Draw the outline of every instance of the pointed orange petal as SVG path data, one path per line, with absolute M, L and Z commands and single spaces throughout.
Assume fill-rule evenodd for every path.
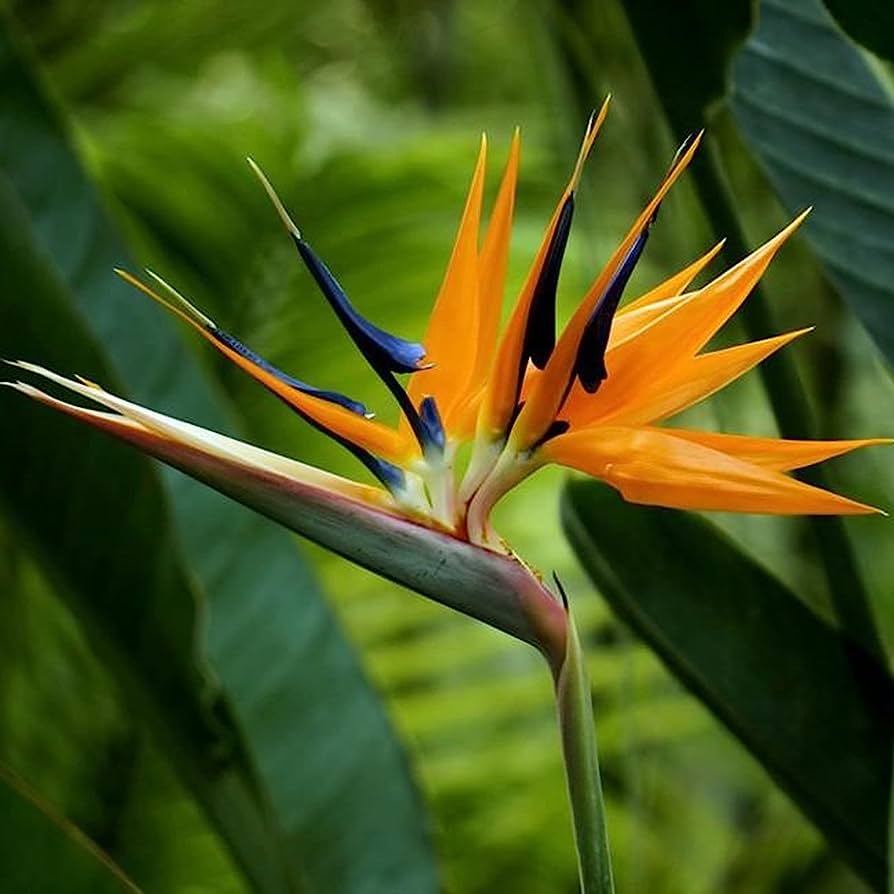
M 557 204 L 498 346 L 479 413 L 479 432 L 488 440 L 503 433 L 514 412 L 521 372 L 520 363 L 529 314 L 537 283 L 546 260 L 550 244 L 564 205 L 577 186 L 584 163 L 590 152 L 607 113 L 609 99 L 606 99 L 597 116 L 592 120 L 585 135 L 573 173 Z
M 552 354 L 513 427 L 512 438 L 522 450 L 534 443 L 546 432 L 553 421 L 564 399 L 573 371 L 580 342 L 587 324 L 612 277 L 662 200 L 690 162 L 700 142 L 699 134 L 672 167 L 654 196 L 643 210 L 595 281 L 563 331 Z
M 657 302 L 680 295 L 698 275 L 716 256 L 725 244 L 725 240 L 721 240 L 715 246 L 684 269 L 669 278 L 642 296 L 626 304 L 620 309 L 616 318 L 616 323 L 627 314 Z
M 806 211 L 778 234 L 742 261 L 699 290 L 685 297 L 631 338 L 620 344 L 606 355 L 608 377 L 600 390 L 600 396 L 606 408 L 635 407 L 647 395 L 652 394 L 657 378 L 667 376 L 677 367 L 689 362 L 741 305 L 766 269 L 775 254 L 806 216 Z
M 478 327 L 474 368 L 465 388 L 465 393 L 459 397 L 450 414 L 448 431 L 457 440 L 467 440 L 473 436 L 477 414 L 496 346 L 501 313 L 511 233 L 520 154 L 520 136 L 517 128 L 513 136 L 508 160 L 488 226 L 483 246 L 479 256 Z
M 701 270 L 710 262 L 724 245 L 722 240 L 711 250 L 682 271 L 666 280 L 644 295 L 620 308 L 612 324 L 608 345 L 609 351 L 634 336 L 654 320 L 689 297 L 684 291 Z
M 879 510 L 785 476 L 777 471 L 759 466 L 661 430 L 614 427 L 605 427 L 556 437 L 541 448 L 551 460 L 597 477 L 616 488 L 628 502 L 682 509 L 777 514 L 869 514 Z
M 517 128 L 514 134 L 506 167 L 488 226 L 483 246 L 480 254 L 479 279 L 480 312 L 479 316 L 478 345 L 473 383 L 476 387 L 483 384 L 493 358 L 500 322 L 513 217 L 515 196 L 520 156 L 520 136 Z
M 665 419 L 690 407 L 722 389 L 782 347 L 812 329 L 806 328 L 774 337 L 699 355 L 671 369 L 667 375 L 656 374 L 649 387 L 643 387 L 634 396 L 624 392 L 610 379 L 596 395 L 590 395 L 576 382 L 562 411 L 562 416 L 570 421 L 575 428 L 596 424 L 642 425 Z
M 178 297 L 183 306 L 175 305 L 166 300 L 144 283 L 124 271 L 115 271 L 130 284 L 186 321 L 220 352 L 294 409 L 317 423 L 328 431 L 386 460 L 403 465 L 419 452 L 413 440 L 388 427 L 350 411 L 338 405 L 302 392 L 277 379 L 274 375 L 214 337 L 215 324 L 180 296 L 172 295 Z
M 486 138 L 482 135 L 480 150 L 452 252 L 423 342 L 426 348 L 426 361 L 433 364 L 432 368 L 412 374 L 407 391 L 416 407 L 425 396 L 434 395 L 445 427 L 450 431 L 452 409 L 463 398 L 475 363 L 479 317 L 478 237 L 486 160 Z
M 674 428 L 670 433 L 675 437 L 694 442 L 764 468 L 784 472 L 809 466 L 863 447 L 893 444 L 892 439 L 880 438 L 848 440 L 791 440 L 679 429 Z
M 653 322 L 663 316 L 669 311 L 685 303 L 692 297 L 693 293 L 689 292 L 660 299 L 624 314 L 620 314 L 613 320 L 609 337 L 606 353 L 620 346 L 634 338 L 642 332 Z

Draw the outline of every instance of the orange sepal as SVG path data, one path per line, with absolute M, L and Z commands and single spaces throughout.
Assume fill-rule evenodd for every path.
M 435 396 L 443 424 L 450 431 L 454 407 L 463 399 L 475 363 L 479 314 L 478 238 L 486 162 L 486 138 L 482 135 L 480 149 L 452 252 L 423 342 L 426 347 L 426 362 L 433 366 L 412 375 L 406 392 L 416 407 L 425 396 Z M 408 428 L 406 421 L 402 419 L 402 428 Z
M 520 135 L 517 129 L 514 133 L 506 166 L 488 225 L 479 260 L 479 291 L 480 307 L 476 358 L 472 384 L 474 390 L 484 384 L 492 362 L 498 334 L 504 291 L 513 218 L 516 187 L 520 158 Z
M 722 389 L 781 348 L 812 329 L 806 328 L 773 337 L 691 357 L 688 361 L 671 369 L 667 376 L 655 371 L 650 383 L 634 393 L 626 393 L 608 384 L 594 395 L 588 394 L 577 382 L 572 389 L 561 415 L 576 428 L 597 424 L 643 425 L 662 420 L 681 412 Z
M 694 442 L 708 448 L 719 451 L 764 468 L 784 472 L 807 467 L 864 447 L 890 445 L 894 440 L 882 438 L 840 440 L 795 440 L 680 429 L 675 428 L 669 431 L 675 437 Z
M 672 431 L 606 426 L 558 436 L 540 448 L 550 460 L 597 477 L 617 489 L 628 502 L 682 509 L 777 514 L 870 514 L 880 510 L 798 481 L 776 471 L 674 435 Z
M 644 295 L 620 308 L 613 321 L 608 345 L 609 349 L 617 346 L 635 335 L 647 325 L 668 310 L 685 300 L 684 291 L 704 268 L 716 255 L 724 244 L 723 240 L 713 248 L 686 268 L 663 282 Z
M 514 411 L 519 386 L 520 362 L 531 305 L 539 277 L 544 266 L 553 234 L 558 224 L 564 204 L 577 187 L 583 167 L 607 114 L 609 102 L 607 98 L 596 116 L 591 121 L 584 137 L 573 173 L 555 208 L 540 245 L 515 304 L 509 320 L 497 347 L 487 386 L 479 409 L 478 430 L 483 440 L 489 440 L 503 433 Z
M 547 430 L 555 418 L 565 396 L 568 383 L 572 375 L 581 339 L 592 314 L 619 266 L 669 190 L 687 167 L 699 145 L 701 134 L 698 134 L 670 170 L 652 199 L 643 210 L 594 282 L 563 331 L 550 358 L 532 390 L 513 428 L 512 438 L 518 448 L 523 449 L 536 442 Z
M 636 406 L 645 396 L 653 393 L 658 379 L 670 376 L 675 369 L 691 362 L 693 358 L 735 312 L 748 296 L 781 246 L 802 222 L 806 211 L 774 237 L 746 258 L 699 290 L 686 296 L 631 338 L 619 344 L 606 354 L 607 377 L 597 396 L 606 413 L 625 406 Z
M 615 321 L 634 311 L 642 309 L 649 305 L 680 295 L 692 282 L 698 275 L 716 256 L 724 246 L 726 240 L 721 240 L 712 248 L 685 268 L 667 279 L 640 297 L 627 303 L 619 311 Z

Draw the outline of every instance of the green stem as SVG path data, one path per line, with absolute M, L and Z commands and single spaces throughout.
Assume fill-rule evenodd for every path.
M 866 648 L 882 658 L 885 654 L 872 612 L 871 605 L 851 544 L 841 519 L 836 516 L 810 516 L 809 521 L 828 583 L 833 606 L 841 627 Z M 747 243 L 735 212 L 732 198 L 714 142 L 709 139 L 705 148 L 690 169 L 702 204 L 715 231 L 726 235 L 726 242 L 723 251 L 731 264 L 748 255 Z M 790 354 L 777 352 L 764 361 L 758 368 L 781 435 L 787 438 L 807 438 L 814 436 L 816 427 L 810 415 L 802 386 Z M 749 341 L 764 338 L 775 329 L 764 289 L 758 284 L 739 314 Z M 817 466 L 798 472 L 798 477 L 812 485 L 825 488 L 829 487 L 824 471 Z
M 572 816 L 582 894 L 613 894 L 614 889 L 597 752 L 590 682 L 584 656 L 572 617 L 569 610 L 565 658 L 555 677 L 557 703 L 565 769 Z

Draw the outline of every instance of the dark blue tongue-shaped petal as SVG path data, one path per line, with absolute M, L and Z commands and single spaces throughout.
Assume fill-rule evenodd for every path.
M 523 366 L 529 358 L 537 368 L 543 369 L 550 357 L 555 346 L 556 314 L 556 298 L 559 275 L 570 232 L 574 210 L 574 194 L 570 193 L 564 203 L 548 247 L 546 257 L 535 288 L 528 317 L 522 361 Z
M 281 371 L 246 346 L 233 336 L 215 326 L 208 330 L 215 339 L 247 359 L 254 365 L 269 373 L 285 384 L 301 392 L 339 405 L 356 414 L 370 416 L 363 404 L 337 392 L 319 389 L 309 385 Z M 312 426 L 330 437 L 355 455 L 392 494 L 400 493 L 404 485 L 404 474 L 401 469 L 361 448 L 331 431 L 314 419 L 290 404 L 291 409 L 295 410 Z
M 605 355 L 613 319 L 627 283 L 644 248 L 654 219 L 654 215 L 643 229 L 611 279 L 602 297 L 593 312 L 581 338 L 576 361 L 575 372 L 585 390 L 590 393 L 594 393 L 606 378 Z
M 385 332 L 372 324 L 358 313 L 329 269 L 298 232 L 294 229 L 289 232 L 302 258 L 342 324 L 369 364 L 377 373 L 399 404 L 425 454 L 431 456 L 441 452 L 444 446 L 443 428 L 434 401 L 423 401 L 418 412 L 405 390 L 395 377 L 394 373 L 407 373 L 426 368 L 421 362 L 425 355 L 424 345 L 404 340 Z M 420 411 L 429 414 L 427 420 L 420 415 Z
M 353 306 L 339 283 L 323 261 L 301 236 L 292 231 L 291 235 L 304 262 L 349 335 L 367 360 L 380 375 L 385 372 L 412 373 L 422 368 L 421 362 L 426 353 L 423 345 L 405 340 L 382 330 L 363 317 Z
M 443 451 L 446 441 L 446 437 L 440 414 L 434 397 L 428 396 L 421 401 L 419 409 L 419 415 L 425 434 L 427 445 L 439 451 Z
M 589 393 L 595 393 L 606 378 L 605 355 L 613 319 L 628 281 L 643 251 L 652 227 L 660 211 L 660 203 L 645 225 L 611 279 L 602 297 L 593 312 L 581 339 L 576 360 L 575 372 L 585 390 Z M 693 134 L 687 137 L 676 152 L 669 169 L 669 175 L 682 155 L 688 150 L 697 135 Z
M 250 361 L 254 365 L 269 373 L 282 382 L 302 393 L 316 397 L 339 405 L 359 415 L 369 416 L 366 407 L 361 403 L 338 392 L 320 389 L 305 383 L 283 372 L 268 362 L 227 332 L 216 327 L 208 330 L 213 337 Z
M 430 431 L 404 389 L 395 377 L 395 373 L 410 373 L 426 368 L 421 362 L 426 353 L 423 345 L 405 340 L 384 331 L 368 321 L 353 307 L 343 289 L 327 266 L 306 241 L 286 210 L 269 181 L 257 165 L 249 158 L 250 164 L 266 191 L 298 250 L 299 254 L 332 308 L 355 344 L 395 398 L 406 417 L 419 444 L 427 455 L 440 451 L 434 430 Z

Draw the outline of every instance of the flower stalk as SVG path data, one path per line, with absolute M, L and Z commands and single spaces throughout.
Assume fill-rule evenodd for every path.
M 566 778 L 572 814 L 575 843 L 577 852 L 581 894 L 613 894 L 614 886 L 598 759 L 589 675 L 580 639 L 561 584 L 556 577 L 556 584 L 562 596 L 567 614 L 566 654 L 556 681 L 556 696 Z

